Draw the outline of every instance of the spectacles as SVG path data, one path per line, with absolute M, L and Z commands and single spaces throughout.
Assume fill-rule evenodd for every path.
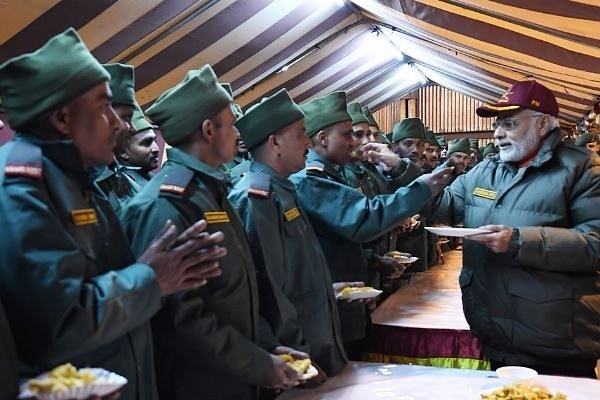
M 497 120 L 492 123 L 492 127 L 494 131 L 495 130 L 499 127 L 506 131 L 511 131 L 515 129 L 519 124 L 519 120 L 512 119 L 506 118 L 508 119 Z M 544 114 L 534 114 L 536 115 L 531 115 L 530 118 L 534 118 L 546 115 Z

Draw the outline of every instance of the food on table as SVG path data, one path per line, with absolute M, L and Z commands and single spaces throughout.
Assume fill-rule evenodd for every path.
M 534 385 L 531 386 L 527 385 L 518 384 L 516 385 L 505 386 L 499 389 L 495 390 L 488 394 L 481 394 L 481 400 L 567 400 L 567 396 L 565 394 L 558 392 L 555 395 L 542 386 Z

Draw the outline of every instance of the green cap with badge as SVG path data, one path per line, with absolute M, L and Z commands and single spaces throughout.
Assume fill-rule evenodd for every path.
M 188 71 L 184 80 L 159 96 L 153 105 L 147 109 L 146 114 L 153 122 L 159 126 L 163 137 L 169 145 L 174 146 L 182 141 L 201 126 L 204 121 L 211 118 L 232 104 L 233 99 L 219 83 L 213 70 L 208 64 L 200 69 Z
M 406 118 L 399 123 L 393 126 L 392 143 L 396 143 L 403 139 L 410 138 L 414 138 L 425 139 L 425 127 L 423 123 L 420 118 L 414 117 Z
M 306 132 L 309 137 L 313 136 L 321 130 L 334 124 L 346 121 L 353 121 L 350 115 L 347 111 L 346 93 L 342 91 L 337 91 L 322 97 L 314 99 L 299 106 L 305 115 L 305 120 Z
M 113 105 L 127 105 L 135 108 L 136 103 L 134 87 L 134 69 L 132 65 L 114 63 L 112 64 L 103 64 L 103 67 L 110 73 L 111 77 L 109 81 L 109 85 L 112 93 L 112 99 L 111 101 Z
M 55 36 L 49 40 L 38 50 L 9 59 L 0 66 L 0 96 L 2 100 L 2 105 L 7 115 L 9 123 L 13 129 L 18 129 L 35 119 L 43 117 L 52 111 L 70 102 L 99 84 L 110 79 L 109 74 L 88 50 L 77 33 L 72 27 L 60 34 Z
M 379 131 L 379 127 L 378 124 L 374 118 L 374 117 L 369 107 L 369 106 L 366 105 L 361 108 L 362 112 L 368 120 L 369 126 L 373 126 L 377 128 Z
M 456 152 L 460 152 L 464 153 L 468 155 L 470 154 L 470 143 L 468 138 L 459 138 L 461 139 L 456 139 L 450 142 L 449 145 L 447 154 L 455 153 Z
M 300 108 L 290 97 L 286 89 L 282 89 L 273 96 L 261 99 L 261 102 L 250 107 L 243 116 L 234 123 L 239 132 L 242 139 L 249 150 L 262 143 L 272 134 L 299 120 L 304 118 L 304 114 Z
M 361 123 L 367 123 L 368 125 L 368 120 L 363 113 L 360 104 L 357 102 L 354 102 L 347 104 L 347 110 L 350 115 L 352 120 L 352 124 L 355 125 Z

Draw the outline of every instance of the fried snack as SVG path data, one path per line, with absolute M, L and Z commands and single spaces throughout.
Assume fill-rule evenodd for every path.
M 342 295 L 348 295 L 353 293 L 364 292 L 368 292 L 374 290 L 373 287 L 367 286 L 363 287 L 347 287 L 341 290 L 340 293 Z
M 282 359 L 282 360 L 293 368 L 301 374 L 304 375 L 308 369 L 311 365 L 311 361 L 309 358 L 305 359 L 295 359 L 292 355 L 288 354 L 282 354 L 278 356 Z
M 54 368 L 50 371 L 47 378 L 39 379 L 33 379 L 29 380 L 29 388 L 32 392 L 37 394 L 42 393 L 53 393 L 62 391 L 74 387 L 80 387 L 90 383 L 94 382 L 96 378 L 93 372 L 86 370 L 77 370 L 71 363 L 67 363 Z
M 567 396 L 565 394 L 558 392 L 554 395 L 545 388 L 541 386 L 531 386 L 519 384 L 512 386 L 505 386 L 492 392 L 489 394 L 481 394 L 481 400 L 567 400 Z

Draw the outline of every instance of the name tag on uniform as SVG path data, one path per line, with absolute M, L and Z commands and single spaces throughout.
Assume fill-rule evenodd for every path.
M 73 222 L 76 226 L 79 226 L 97 223 L 98 219 L 95 209 L 90 208 L 86 209 L 71 210 L 71 218 Z
M 219 223 L 225 223 L 230 222 L 229 216 L 228 216 L 227 212 L 223 211 L 211 211 L 213 212 L 206 211 L 208 212 L 204 212 L 204 217 L 206 220 L 208 224 Z
M 284 212 L 284 216 L 286 220 L 286 221 L 290 221 L 300 216 L 300 214 L 299 210 L 295 207 L 291 209 Z
M 496 196 L 496 192 L 491 190 L 476 187 L 473 192 L 473 195 L 480 197 L 482 197 L 488 199 L 495 200 Z

